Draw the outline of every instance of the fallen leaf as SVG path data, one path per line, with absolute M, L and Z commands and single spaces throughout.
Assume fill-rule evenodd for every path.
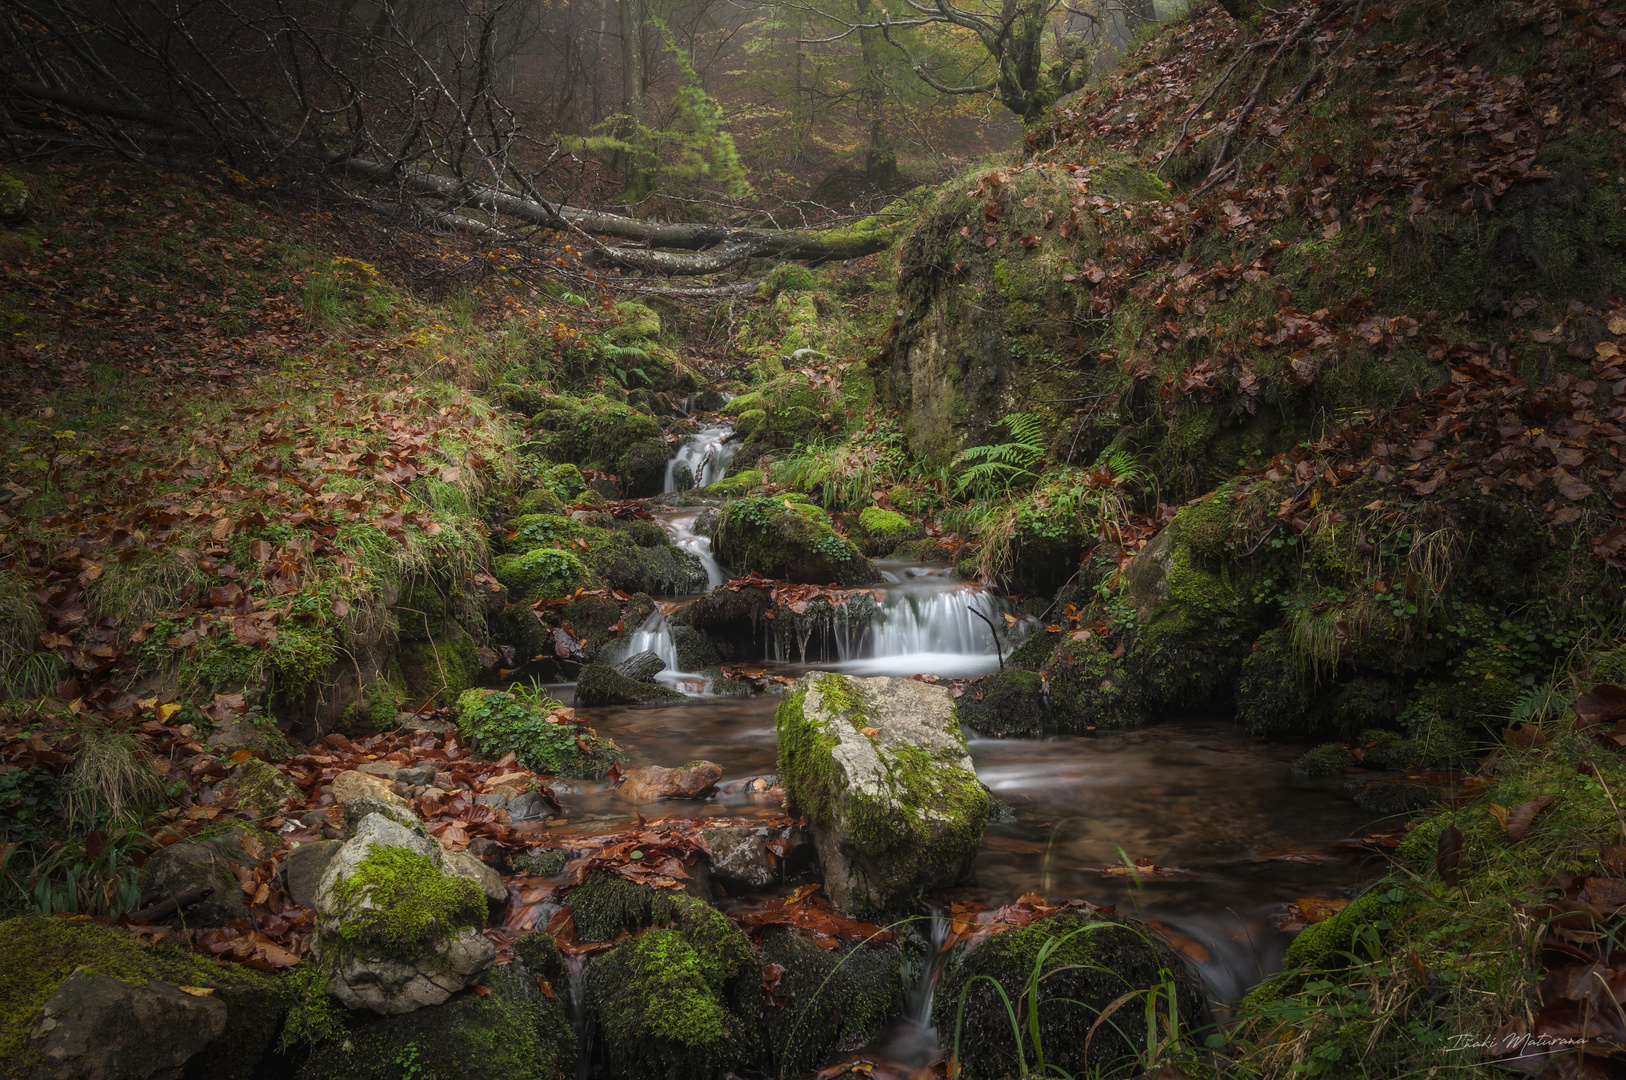
M 1508 811 L 1505 826 L 1508 837 L 1515 842 L 1519 841 L 1527 831 L 1535 818 L 1556 800 L 1556 796 L 1542 796 L 1516 805 Z
M 175 988 L 186 994 L 196 997 L 203 998 L 211 996 L 215 993 L 215 988 L 180 985 Z

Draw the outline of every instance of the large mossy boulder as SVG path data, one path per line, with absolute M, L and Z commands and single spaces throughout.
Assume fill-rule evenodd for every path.
M 1138 1062 L 1144 1053 L 1148 1009 L 1161 1018 L 1175 1012 L 1183 1026 L 1194 1024 L 1201 1015 L 1204 996 L 1184 960 L 1143 925 L 1065 910 L 1031 924 L 996 935 L 971 948 L 943 978 L 934 997 L 933 1016 L 946 1053 L 954 1055 L 966 1080 L 994 1080 L 1022 1073 L 1008 1007 L 1027 1015 L 1037 1006 L 1038 1043 L 1043 1047 L 1046 1062 L 1057 1075 L 1127 1077 L 1139 1074 Z M 1022 1053 L 1031 1064 L 1035 1048 L 1024 1025 Z M 1104 1011 L 1129 994 L 1106 1022 L 1099 1022 Z
M 776 964 L 783 968 L 773 992 L 782 1003 L 764 1013 L 765 1072 L 778 1077 L 799 1076 L 819 1068 L 834 1054 L 857 1050 L 869 1042 L 899 1011 L 903 996 L 902 959 L 897 946 L 868 943 L 844 944 L 833 950 L 823 948 L 790 928 L 772 928 L 763 935 L 760 953 L 765 966 Z
M 822 865 L 826 892 L 839 909 L 858 916 L 895 911 L 932 890 L 960 883 L 969 878 L 992 802 L 975 775 L 949 689 L 903 678 L 856 678 L 816 671 L 798 680 L 777 711 L 778 766 L 790 805 L 808 817 Z
M 314 1045 L 297 1074 L 297 1080 L 460 1080 L 471 1077 L 491 1077 L 506 1080 L 554 1080 L 575 1075 L 579 1047 L 563 1002 L 569 993 L 563 983 L 551 995 L 540 988 L 546 977 L 519 964 L 491 971 L 476 990 L 462 991 L 444 1003 L 402 1015 L 368 1019 L 356 1016 L 341 1034 Z
M 575 700 L 581 706 L 672 704 L 687 701 L 685 695 L 650 679 L 642 680 L 629 677 L 606 665 L 593 664 L 583 667 L 578 675 Z
M 756 572 L 773 578 L 802 583 L 852 585 L 881 581 L 881 576 L 853 543 L 834 531 L 827 514 L 811 504 L 785 499 L 753 497 L 727 501 L 721 509 L 713 546 L 718 559 L 737 574 Z
M 274 978 L 240 965 L 221 962 L 167 944 L 143 945 L 122 929 L 94 922 L 24 916 L 0 922 L 0 1076 L 10 1078 L 91 1075 L 59 1061 L 57 1072 L 45 1067 L 49 1032 L 39 1032 L 44 1007 L 73 975 L 107 977 L 131 988 L 151 987 L 153 996 L 172 997 L 176 986 L 212 988 L 212 999 L 225 1005 L 225 1025 L 186 1060 L 187 1074 L 234 1080 L 250 1078 L 280 1028 L 287 1003 Z M 142 1032 L 96 1031 L 97 1027 L 115 1027 L 134 1011 L 116 1008 L 76 1039 L 85 1064 L 93 1055 L 118 1053 L 117 1062 L 130 1071 L 105 1075 L 150 1075 L 131 1054 L 147 1054 L 151 1073 L 168 1066 L 158 1059 L 172 1040 L 161 1030 L 156 1040 L 145 1040 Z M 159 1008 L 154 1015 L 176 1011 Z
M 457 722 L 460 735 L 484 756 L 495 761 L 512 752 L 521 766 L 536 773 L 581 778 L 601 778 L 619 758 L 613 746 L 593 729 L 581 723 L 551 700 L 540 700 L 516 687 L 506 692 L 476 688 L 465 692 L 457 701 Z
M 749 940 L 729 918 L 693 897 L 600 878 L 591 880 L 566 898 L 583 940 L 610 940 L 626 931 L 634 934 L 592 963 L 587 980 L 587 1002 L 611 1075 L 629 1080 L 708 1080 L 755 1059 L 760 1042 L 763 972 Z
M 589 584 L 590 576 L 580 557 L 571 551 L 539 546 L 518 555 L 499 556 L 494 562 L 495 575 L 515 601 L 525 603 L 562 598 Z
M 477 981 L 492 965 L 496 949 L 480 932 L 488 913 L 487 899 L 477 881 L 459 874 L 437 841 L 380 813 L 365 817 L 325 871 L 315 897 L 318 926 L 313 950 L 328 978 L 328 991 L 351 1009 L 367 1009 L 382 1015 L 397 1015 L 440 1003 Z

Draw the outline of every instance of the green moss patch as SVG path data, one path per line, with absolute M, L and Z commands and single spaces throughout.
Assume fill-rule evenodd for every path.
M 516 692 L 495 692 L 472 688 L 457 699 L 457 721 L 460 734 L 485 757 L 495 760 L 512 751 L 520 765 L 537 773 L 583 778 L 597 778 L 605 774 L 618 758 L 615 748 L 589 727 L 558 718 L 558 702 Z
M 334 887 L 334 906 L 339 915 L 339 936 L 349 947 L 370 953 L 375 950 L 406 954 L 470 928 L 483 926 L 486 915 L 486 902 L 478 884 L 470 879 L 446 875 L 432 859 L 403 848 L 376 845 L 353 873 Z

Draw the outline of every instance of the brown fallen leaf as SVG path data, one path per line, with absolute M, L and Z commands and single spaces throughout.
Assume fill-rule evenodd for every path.
M 1294 902 L 1306 923 L 1313 924 L 1327 920 L 1345 908 L 1349 902 L 1347 898 L 1320 897 L 1299 897 Z
M 215 992 L 215 988 L 180 985 L 175 988 L 180 991 L 192 996 L 202 998 L 212 996 Z
M 873 727 L 860 728 L 860 733 L 869 738 L 877 738 L 881 733 L 881 729 Z
M 1508 811 L 1505 829 L 1510 839 L 1516 842 L 1520 840 L 1529 828 L 1535 817 L 1556 801 L 1556 796 L 1542 796 L 1516 805 Z

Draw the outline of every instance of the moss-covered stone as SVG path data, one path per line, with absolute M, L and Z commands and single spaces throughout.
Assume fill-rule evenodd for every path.
M 970 872 L 992 801 L 976 778 L 948 691 L 909 679 L 857 679 L 818 671 L 800 679 L 775 712 L 779 770 L 790 805 L 808 816 L 824 870 L 826 891 L 841 909 L 860 916 L 893 910 L 934 888 L 956 884 Z
M 784 969 L 773 992 L 784 1003 L 763 1013 L 766 1072 L 782 1077 L 799 1076 L 819 1068 L 834 1054 L 860 1049 L 900 1010 L 903 988 L 900 950 L 891 945 L 845 944 L 834 950 L 824 949 L 789 928 L 772 928 L 762 936 L 761 955 L 764 964 L 780 964 Z
M 303 798 L 301 791 L 273 765 L 256 758 L 250 758 L 235 765 L 228 774 L 225 783 L 235 788 L 238 805 L 253 809 L 262 817 L 267 817 L 287 801 Z
M 700 491 L 707 497 L 730 498 L 741 497 L 753 490 L 767 484 L 766 474 L 760 470 L 744 470 L 708 485 Z
M 349 876 L 335 883 L 332 889 L 333 906 L 340 915 L 339 936 L 347 946 L 360 950 L 409 955 L 459 931 L 484 925 L 487 905 L 478 885 L 471 879 L 446 875 L 436 861 L 401 847 L 376 845 Z
M 539 483 L 522 493 L 514 503 L 514 516 L 521 516 L 545 514 L 559 514 L 563 508 L 563 503 L 559 495 L 548 485 Z
M 1292 766 L 1292 771 L 1295 775 L 1312 778 L 1336 775 L 1356 764 L 1355 760 L 1342 743 L 1330 742 L 1318 745 L 1297 758 Z
M 925 529 L 899 512 L 872 506 L 862 510 L 858 516 L 855 538 L 859 540 L 866 555 L 881 556 L 892 553 L 900 543 L 925 538 Z
M 642 545 L 631 535 L 618 532 L 609 534 L 606 540 L 583 556 L 584 562 L 611 587 L 626 592 L 639 592 L 655 595 L 667 595 L 705 591 L 708 579 L 704 566 L 694 554 L 664 542 L 657 546 Z
M 415 703 L 427 700 L 449 703 L 473 684 L 479 669 L 478 645 L 474 638 L 455 621 L 447 621 L 437 635 L 430 639 L 405 643 L 398 652 L 398 663 L 409 699 Z
M 578 705 L 587 706 L 659 704 L 675 704 L 688 700 L 682 693 L 651 681 L 647 682 L 628 677 L 605 665 L 593 664 L 583 667 L 578 674 L 575 699 Z
M 550 996 L 542 991 L 534 973 L 516 967 L 496 970 L 486 977 L 482 993 L 466 990 L 440 1005 L 424 1008 L 402 1016 L 353 1020 L 340 1038 L 323 1041 L 311 1049 L 296 1075 L 299 1080 L 463 1080 L 477 1075 L 517 1080 L 553 1080 L 574 1075 L 579 1048 L 562 1001 L 569 995 L 562 986 Z
M 709 1080 L 724 1070 L 737 1068 L 753 1058 L 760 1042 L 761 970 L 749 941 L 729 919 L 692 897 L 651 892 L 646 905 L 623 904 L 621 930 L 647 926 L 594 962 L 588 974 L 588 1002 L 612 1074 L 634 1080 Z M 576 890 L 567 899 L 581 924 L 602 932 L 608 926 L 596 923 Z
M 277 1033 L 288 1004 L 275 979 L 242 966 L 213 960 L 167 944 L 143 945 L 119 928 L 93 922 L 25 916 L 0 922 L 0 1076 L 17 1079 L 31 1075 L 38 1064 L 28 1050 L 29 1036 L 47 999 L 61 981 L 81 967 L 134 984 L 157 980 L 177 985 L 212 987 L 228 1007 L 226 1030 L 202 1050 L 195 1063 L 203 1075 L 235 1080 L 248 1079 Z
M 542 774 L 586 778 L 602 777 L 619 757 L 613 746 L 588 726 L 561 718 L 551 707 L 558 704 L 511 692 L 496 692 L 475 688 L 464 692 L 456 702 L 458 729 L 463 738 L 485 756 L 494 760 L 512 751 L 523 767 Z
M 718 559 L 738 573 L 756 572 L 783 580 L 823 584 L 861 584 L 880 580 L 880 576 L 853 543 L 836 533 L 825 513 L 810 505 L 774 499 L 749 497 L 724 503 L 713 543 Z
M 653 417 L 601 394 L 579 399 L 563 396 L 548 400 L 546 409 L 533 417 L 535 428 L 532 441 L 520 447 L 523 452 L 538 453 L 553 460 L 583 465 L 609 472 L 617 472 L 634 446 L 660 437 L 660 426 Z
M 1144 1049 L 1148 1010 L 1162 1017 L 1176 1011 L 1183 1026 L 1194 1023 L 1202 1013 L 1200 986 L 1182 959 L 1150 930 L 1127 922 L 1076 912 L 1061 912 L 1029 925 L 1001 933 L 973 948 L 942 980 L 934 999 L 933 1016 L 945 1050 L 954 1056 L 967 1080 L 990 1080 L 1019 1074 L 1017 1048 L 1005 1000 L 1025 1015 L 1036 1007 L 1038 1036 L 1047 1066 L 1065 1075 L 1129 1075 Z M 1097 1024 L 1101 1013 L 1125 994 L 1134 995 L 1114 1012 L 1114 1022 Z M 1036 1049 L 1025 1026 L 1022 1049 L 1028 1062 L 1034 1062 Z
M 572 552 L 550 547 L 538 547 L 519 555 L 498 557 L 494 563 L 495 575 L 516 601 L 530 603 L 567 596 L 590 583 L 588 571 L 578 556 Z
M 1043 733 L 1048 724 L 1048 700 L 1044 680 L 1035 672 L 1013 667 L 971 683 L 956 704 L 961 720 L 980 734 L 994 736 L 1036 736 Z

